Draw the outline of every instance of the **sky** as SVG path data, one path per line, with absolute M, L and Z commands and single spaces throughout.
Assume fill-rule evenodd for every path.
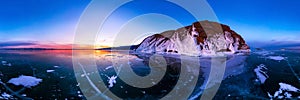
M 51 47 L 58 45 L 72 44 L 75 34 L 76 27 L 81 15 L 90 2 L 90 0 L 0 0 L 0 47 L 39 47 L 36 45 Z M 207 1 L 213 10 L 219 22 L 230 26 L 235 31 L 241 35 L 246 41 L 255 43 L 258 42 L 264 43 L 272 41 L 281 42 L 300 42 L 298 38 L 300 35 L 300 9 L 300 0 L 294 0 L 285 1 L 279 0 L 225 0 L 207 0 Z M 160 0 L 152 0 L 151 2 L 144 0 L 137 0 L 123 5 L 114 11 L 108 18 L 99 32 L 96 44 L 100 47 L 129 45 L 138 43 L 147 36 L 168 30 L 180 28 L 180 27 L 189 25 L 196 21 L 187 11 L 176 5 Z

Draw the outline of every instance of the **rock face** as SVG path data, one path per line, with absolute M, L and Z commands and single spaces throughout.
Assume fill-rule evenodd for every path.
M 166 52 L 171 53 L 176 53 L 190 55 L 195 55 L 199 56 L 204 55 L 212 55 L 220 53 L 232 53 L 230 54 L 241 52 L 250 52 L 249 46 L 245 43 L 244 39 L 238 34 L 235 31 L 231 30 L 229 26 L 217 23 L 218 22 L 204 21 L 199 21 L 201 22 L 196 22 L 189 26 L 184 27 L 176 30 L 172 30 L 150 36 L 144 39 L 142 43 L 139 44 L 136 49 L 137 52 L 150 53 L 162 53 Z

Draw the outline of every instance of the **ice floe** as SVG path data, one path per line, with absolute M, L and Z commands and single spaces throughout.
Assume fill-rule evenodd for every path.
M 21 85 L 27 88 L 32 88 L 30 87 L 38 85 L 41 81 L 42 83 L 42 79 L 36 78 L 37 77 L 27 76 L 22 75 L 16 78 L 13 78 L 8 81 L 8 83 L 11 83 L 18 86 L 19 85 Z
M 108 87 L 113 87 L 116 82 L 116 80 L 117 76 L 110 76 L 112 77 L 108 77 L 108 81 L 109 85 Z
M 266 72 L 267 69 L 264 64 L 259 64 L 261 65 L 257 66 L 258 67 L 254 69 L 255 74 L 256 72 L 257 77 L 262 84 L 264 83 L 267 78 L 269 78 L 269 77 Z

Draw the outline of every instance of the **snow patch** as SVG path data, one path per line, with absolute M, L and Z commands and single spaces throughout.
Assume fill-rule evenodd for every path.
M 284 83 L 279 83 L 281 91 L 282 90 L 291 91 L 296 92 L 300 92 L 300 90 L 297 88 L 291 85 Z
M 8 81 L 8 83 L 11 83 L 18 86 L 19 85 L 21 85 L 27 88 L 32 88 L 30 87 L 38 85 L 41 81 L 42 83 L 42 79 L 36 78 L 37 77 L 27 76 L 22 75 L 17 78 L 13 78 Z
M 55 68 L 59 68 L 59 66 L 52 66 Z
M 9 94 L 8 94 L 5 92 L 1 94 L 0 99 L 8 99 L 6 100 L 12 99 L 13 96 Z
M 26 97 L 27 95 L 26 94 L 22 94 L 21 96 Z
M 285 57 L 279 56 L 269 56 L 268 58 L 273 60 L 280 61 L 286 59 Z
M 117 76 L 110 76 L 112 77 L 108 77 L 108 81 L 109 85 L 108 87 L 110 87 L 110 88 L 114 86 L 115 83 L 116 85 L 116 80 Z
M 12 65 L 13 64 L 6 62 L 8 61 L 1 61 L 2 65 L 5 66 L 11 67 Z
M 139 61 L 143 61 L 143 59 L 137 58 L 134 60 Z
M 109 66 L 104 69 L 107 70 L 111 68 L 113 68 L 113 66 Z
M 8 62 L 6 61 L 1 61 L 2 64 L 6 64 Z
M 50 73 L 56 71 L 54 70 L 48 70 L 45 72 Z
M 264 83 L 267 78 L 269 78 L 269 77 L 266 72 L 267 69 L 264 64 L 259 64 L 261 65 L 257 66 L 258 67 L 254 69 L 255 74 L 256 72 L 257 77 L 261 83 L 262 85 Z
M 268 93 L 268 96 L 271 98 L 276 98 L 280 99 L 287 98 L 292 98 L 292 94 L 289 92 L 293 92 L 300 93 L 300 90 L 297 88 L 289 84 L 283 83 L 279 83 L 280 86 L 279 90 L 275 92 L 273 96 L 272 95 Z

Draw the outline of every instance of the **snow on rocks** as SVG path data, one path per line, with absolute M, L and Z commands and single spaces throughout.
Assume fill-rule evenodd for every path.
M 264 64 L 259 64 L 261 65 L 257 66 L 258 67 L 254 69 L 254 73 L 255 72 L 257 77 L 261 84 L 263 84 L 267 78 L 269 78 L 269 76 L 268 76 L 266 70 L 267 72 L 267 69 Z
M 116 80 L 117 76 L 116 76 L 112 75 L 114 76 L 108 77 L 108 81 L 109 85 L 108 87 L 110 88 L 114 86 L 115 83 L 116 85 Z
M 8 81 L 8 83 L 10 83 L 19 86 L 17 85 L 21 85 L 27 88 L 30 88 L 37 85 L 41 82 L 42 82 L 42 79 L 36 78 L 37 77 L 27 76 L 22 75 L 16 78 L 13 78 Z

